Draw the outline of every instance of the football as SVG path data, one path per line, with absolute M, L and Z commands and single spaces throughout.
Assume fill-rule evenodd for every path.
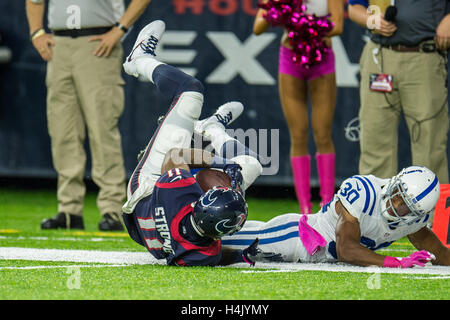
M 196 179 L 203 191 L 205 192 L 215 186 L 220 186 L 231 187 L 231 180 L 229 176 L 225 172 L 212 169 L 201 169 L 196 175 Z

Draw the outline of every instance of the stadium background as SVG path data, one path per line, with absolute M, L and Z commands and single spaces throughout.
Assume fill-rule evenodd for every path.
M 218 106 L 227 101 L 240 100 L 246 107 L 244 114 L 233 124 L 233 128 L 252 129 L 267 129 L 268 141 L 275 128 L 279 130 L 279 143 L 270 149 L 274 153 L 279 146 L 279 163 L 267 164 L 278 167 L 276 174 L 262 176 L 254 183 L 259 186 L 293 186 L 289 157 L 289 136 L 278 98 L 277 72 L 279 41 L 282 30 L 273 28 L 258 38 L 251 33 L 257 0 L 154 0 L 123 41 L 124 53 L 129 52 L 140 29 L 151 20 L 161 19 L 166 22 L 167 30 L 162 43 L 160 55 L 163 60 L 194 75 L 204 83 L 206 89 L 205 102 L 202 117 L 210 115 Z M 52 165 L 46 119 L 46 91 L 45 82 L 46 66 L 29 41 L 28 28 L 23 1 L 5 0 L 0 3 L 0 124 L 0 178 L 57 178 Z M 337 183 L 358 172 L 359 146 L 358 138 L 359 80 L 359 58 L 366 39 L 364 30 L 346 18 L 343 36 L 333 38 L 337 69 L 338 96 L 333 127 L 333 137 L 337 152 Z M 157 118 L 166 112 L 169 103 L 149 84 L 124 74 L 126 101 L 125 111 L 120 121 L 120 126 L 126 170 L 129 177 L 136 164 L 136 155 L 147 143 L 157 125 Z M 404 121 L 400 127 L 399 152 L 399 167 L 410 165 L 409 137 Z M 317 171 L 313 160 L 312 167 L 312 185 L 318 187 Z M 314 155 L 315 149 L 311 132 L 309 143 L 310 153 Z M 86 179 L 90 179 L 90 162 L 86 169 Z

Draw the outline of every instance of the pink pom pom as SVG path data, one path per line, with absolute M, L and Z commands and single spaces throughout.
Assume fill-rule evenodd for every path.
M 324 17 L 318 17 L 315 15 L 306 15 L 306 6 L 302 0 L 269 0 L 265 3 L 259 2 L 257 6 L 264 9 L 268 12 L 263 17 L 273 26 L 283 26 L 288 32 L 288 37 L 294 53 L 292 60 L 307 68 L 322 62 L 329 50 L 324 43 L 323 39 L 333 28 L 333 23 L 328 19 L 329 15 Z
M 291 25 L 286 27 L 295 31 L 290 33 L 289 39 L 296 57 L 293 61 L 298 62 L 305 67 L 309 68 L 314 65 L 321 63 L 329 50 L 324 43 L 323 40 L 327 33 L 331 31 L 333 26 L 331 22 L 328 21 L 327 17 L 317 17 L 314 15 L 304 15 L 295 19 L 291 19 Z M 298 46 L 300 42 L 309 44 L 306 46 Z
M 291 5 L 291 0 L 270 0 L 266 3 L 258 3 L 258 7 L 262 8 L 266 10 L 266 13 L 262 16 L 273 26 L 285 26 L 288 22 L 289 17 L 292 15 L 293 9 Z

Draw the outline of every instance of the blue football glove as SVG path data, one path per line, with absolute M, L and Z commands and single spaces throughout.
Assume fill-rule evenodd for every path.
M 241 174 L 242 167 L 238 164 L 232 163 L 234 164 L 228 164 L 224 166 L 223 170 L 231 179 L 231 183 L 232 189 L 235 189 L 242 184 L 243 180 L 242 173 Z

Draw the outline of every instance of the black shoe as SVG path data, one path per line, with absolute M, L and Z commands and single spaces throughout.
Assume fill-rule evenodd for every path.
M 56 216 L 52 218 L 44 219 L 41 224 L 41 229 L 57 229 L 61 228 L 66 229 L 80 229 L 84 230 L 83 217 L 71 214 L 60 212 Z
M 120 231 L 124 230 L 120 217 L 120 215 L 116 213 L 107 213 L 105 214 L 104 214 L 102 219 L 99 223 L 99 229 L 103 231 Z

